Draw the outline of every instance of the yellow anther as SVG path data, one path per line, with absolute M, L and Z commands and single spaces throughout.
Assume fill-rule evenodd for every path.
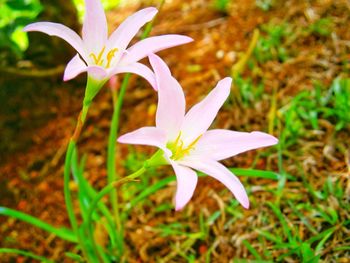
M 115 55 L 115 54 L 118 50 L 118 48 L 113 48 L 115 49 L 110 50 L 107 55 L 107 63 L 106 68 L 109 68 L 111 63 L 111 61 Z
M 199 136 L 191 143 L 185 148 L 184 147 L 184 143 L 182 139 L 181 138 L 181 131 L 174 143 L 169 143 L 168 147 L 172 152 L 173 154 L 171 158 L 174 160 L 178 160 L 189 154 L 199 140 L 202 136 L 202 135 Z
M 175 147 L 177 145 L 181 137 L 181 133 L 182 135 L 181 130 L 180 132 L 174 143 Z
M 186 149 L 190 149 L 194 147 L 195 145 L 199 140 L 202 136 L 202 135 L 198 136 Z
M 94 53 L 92 53 L 88 56 L 92 57 L 96 65 L 101 66 L 104 60 L 102 58 L 103 55 L 106 47 L 104 46 L 103 48 L 98 55 L 97 57 Z

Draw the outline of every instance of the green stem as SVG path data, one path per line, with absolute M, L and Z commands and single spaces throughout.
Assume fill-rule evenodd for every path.
M 116 169 L 115 154 L 116 156 L 116 141 L 118 134 L 119 122 L 121 110 L 123 103 L 124 98 L 128 84 L 131 74 L 127 73 L 124 78 L 119 92 L 117 95 L 117 101 L 114 106 L 114 108 L 110 130 L 108 148 L 107 166 L 108 180 L 109 184 L 117 180 Z M 121 223 L 118 204 L 118 200 L 117 189 L 113 188 L 110 194 L 110 201 L 112 205 L 113 212 L 115 219 L 117 227 L 119 234 L 121 230 Z M 153 26 L 153 24 L 157 16 L 151 21 L 151 22 L 147 24 L 145 29 L 140 39 L 144 39 L 149 36 Z M 161 0 L 159 8 L 160 11 L 165 3 L 165 0 Z
M 92 187 L 86 179 L 83 174 L 84 170 L 85 157 L 83 157 L 82 163 L 78 166 L 78 155 L 76 147 L 73 152 L 72 163 L 72 171 L 74 177 L 77 181 L 79 189 L 79 198 L 80 204 L 82 211 L 83 220 L 86 221 L 86 217 L 88 208 L 91 200 L 97 195 L 97 191 Z M 111 213 L 105 204 L 100 201 L 98 205 L 99 210 L 104 217 L 106 217 L 107 221 L 106 228 L 109 235 L 111 239 L 112 247 L 115 247 L 117 239 L 116 227 L 114 219 Z
M 123 102 L 127 87 L 131 75 L 129 72 L 125 77 L 122 84 L 118 97 L 116 104 L 115 103 L 114 108 L 111 125 L 109 138 L 107 163 L 108 183 L 110 184 L 117 180 L 115 160 L 116 150 L 116 142 L 118 134 L 119 122 L 120 114 Z M 121 224 L 119 212 L 117 189 L 113 188 L 110 195 L 110 201 L 112 205 L 113 212 L 115 219 L 118 233 L 121 233 Z
M 82 128 L 84 124 L 89 107 L 89 105 L 83 105 L 83 108 L 79 116 L 75 131 L 69 142 L 67 149 L 64 167 L 64 195 L 66 207 L 68 214 L 69 219 L 74 233 L 77 238 L 80 245 L 83 253 L 88 262 L 91 262 L 89 253 L 86 245 L 86 241 L 81 235 L 76 217 L 74 211 L 73 203 L 70 189 L 69 187 L 71 175 L 72 160 L 76 142 L 80 135 Z
M 69 229 L 63 228 L 57 228 L 50 225 L 32 216 L 19 211 L 14 210 L 6 207 L 0 207 L 0 215 L 3 215 L 18 219 L 42 229 L 48 232 L 52 233 L 61 238 L 68 241 L 76 243 L 78 242 L 76 237 L 73 232 Z
M 111 184 L 118 179 L 116 172 L 116 141 L 118 136 L 119 122 L 121 110 L 123 103 L 124 98 L 131 74 L 127 73 L 124 78 L 119 92 L 117 95 L 117 100 L 114 107 L 109 137 L 107 159 L 107 165 L 108 183 Z M 113 214 L 115 219 L 118 234 L 123 237 L 122 229 L 122 225 L 119 210 L 119 205 L 117 190 L 116 188 L 111 188 L 110 193 L 110 201 L 112 205 Z M 157 15 L 150 23 L 148 23 L 140 39 L 145 39 L 150 33 Z M 162 0 L 160 4 L 159 10 L 164 6 L 165 0 Z
M 96 253 L 102 258 L 102 256 L 95 241 L 93 236 L 92 221 L 92 217 L 93 213 L 100 202 L 101 199 L 106 195 L 110 193 L 118 186 L 126 182 L 131 181 L 142 175 L 146 170 L 144 166 L 134 173 L 128 176 L 118 180 L 110 183 L 106 186 L 99 192 L 97 194 L 93 200 L 88 211 L 86 223 L 88 230 L 89 239 L 92 240 L 93 247 Z
M 25 251 L 17 249 L 7 248 L 0 248 L 0 254 L 2 253 L 15 254 L 23 256 L 37 260 L 41 262 L 49 263 L 53 263 L 55 261 L 52 261 L 44 257 L 36 255 L 30 252 Z
M 67 150 L 66 154 L 64 170 L 64 193 L 65 201 L 69 219 L 71 223 L 74 232 L 77 237 L 78 235 L 78 225 L 74 212 L 71 194 L 69 187 L 70 179 L 71 166 L 71 162 L 73 151 L 75 147 L 75 142 L 72 140 L 70 140 Z

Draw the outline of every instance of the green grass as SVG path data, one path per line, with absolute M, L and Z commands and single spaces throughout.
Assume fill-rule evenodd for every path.
M 348 113 L 350 110 L 350 79 L 346 78 L 336 78 L 328 89 L 319 84 L 315 84 L 314 90 L 309 91 L 303 91 L 298 94 L 288 103 L 279 109 L 278 112 L 283 124 L 284 128 L 281 136 L 283 148 L 287 149 L 291 146 L 296 144 L 299 139 L 309 135 L 310 130 L 320 130 L 319 120 L 328 120 L 330 123 L 334 125 L 336 131 L 339 131 L 349 126 L 350 116 Z
M 271 22 L 266 24 L 261 25 L 261 30 L 263 33 L 259 39 L 255 48 L 253 54 L 258 63 L 265 63 L 270 60 L 277 60 L 283 62 L 288 59 L 288 55 L 287 50 L 283 47 L 284 40 L 290 33 L 290 28 L 287 23 L 278 24 Z
M 222 12 L 226 12 L 229 4 L 232 1 L 230 0 L 213 0 L 213 5 L 214 9 L 219 11 Z
M 244 78 L 238 75 L 234 80 L 234 85 L 238 90 L 239 96 L 232 96 L 232 99 L 237 100 L 239 100 L 240 105 L 242 105 L 247 108 L 248 107 L 253 107 L 257 102 L 261 101 L 262 98 L 264 94 L 264 83 L 262 82 L 255 84 L 252 79 L 248 77 Z

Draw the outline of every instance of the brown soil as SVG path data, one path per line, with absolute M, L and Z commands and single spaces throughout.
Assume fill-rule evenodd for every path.
M 264 78 L 264 95 L 262 100 L 251 107 L 244 107 L 238 99 L 222 109 L 214 125 L 221 128 L 243 131 L 268 131 L 268 113 L 272 106 L 272 98 L 275 91 L 278 109 L 290 101 L 293 96 L 303 90 L 312 90 L 316 80 L 328 87 L 334 78 L 344 71 L 344 62 L 348 61 L 350 33 L 348 29 L 350 8 L 347 1 L 300 1 L 296 0 L 280 1 L 270 10 L 265 12 L 255 6 L 255 1 L 233 1 L 226 13 L 217 12 L 210 1 L 200 0 L 174 1 L 165 5 L 152 31 L 152 35 L 171 33 L 185 34 L 193 37 L 196 42 L 160 53 L 184 88 L 188 105 L 193 105 L 212 89 L 218 80 L 231 74 L 232 67 L 249 45 L 254 29 L 271 21 L 277 24 L 288 23 L 293 36 L 286 38 L 283 44 L 288 51 L 289 59 L 285 62 L 270 60 L 263 64 L 255 64 L 254 70 L 247 69 L 243 76 L 251 76 L 255 83 Z M 254 179 L 242 178 L 243 184 L 251 187 L 251 207 L 248 211 L 240 208 L 238 219 L 226 213 L 224 207 L 233 198 L 221 184 L 209 178 L 201 178 L 193 199 L 183 211 L 166 210 L 157 212 L 155 208 L 163 204 L 171 204 L 175 188 L 174 183 L 151 196 L 146 203 L 134 208 L 126 225 L 127 258 L 131 262 L 185 262 L 180 252 L 196 254 L 199 262 L 205 262 L 205 252 L 212 249 L 211 262 L 229 262 L 234 258 L 253 258 L 241 241 L 246 239 L 261 253 L 272 244 L 258 241 L 257 228 L 268 230 L 273 228 L 276 222 L 265 222 L 261 215 L 270 213 L 264 203 L 275 198 L 272 193 L 259 191 L 258 185 L 270 185 L 274 190 L 278 182 L 265 179 Z M 32 94 L 35 107 L 29 103 L 22 106 L 21 98 L 10 98 L 12 104 L 18 107 L 17 112 L 1 114 L 9 123 L 24 119 L 17 128 L 16 132 L 9 131 L 3 139 L 14 140 L 4 148 L 11 154 L 1 155 L 0 180 L 1 204 L 33 215 L 55 226 L 69 226 L 63 195 L 63 164 L 66 145 L 73 131 L 81 105 L 85 75 L 78 80 L 67 84 L 56 78 L 52 78 L 46 88 L 36 85 L 32 79 L 25 79 L 27 94 Z M 335 138 L 333 123 L 321 124 L 322 135 L 310 134 L 310 138 L 302 138 L 296 147 L 303 150 L 299 155 L 297 149 L 284 159 L 283 169 L 301 179 L 295 182 L 288 182 L 283 191 L 283 198 L 297 194 L 308 196 L 302 182 L 300 173 L 295 164 L 296 160 L 303 162 L 311 184 L 317 189 L 322 187 L 328 175 L 343 176 L 344 189 L 349 183 L 344 152 L 337 149 L 348 148 L 349 135 L 348 130 L 338 133 Z M 112 107 L 112 99 L 110 89 L 106 86 L 97 97 L 90 111 L 88 121 L 79 143 L 79 151 L 88 154 L 86 176 L 97 189 L 106 184 L 106 151 Z M 0 247 L 16 247 L 63 262 L 64 252 L 72 250 L 72 245 L 20 221 L 0 217 Z M 121 123 L 121 134 L 153 123 L 156 94 L 144 80 L 133 76 L 125 100 Z M 216 211 L 221 211 L 221 217 L 208 227 L 209 234 L 204 240 L 196 239 L 191 244 L 185 234 L 163 236 L 158 229 L 160 225 L 168 225 L 179 222 L 185 227 L 184 232 L 195 233 L 200 230 L 199 217 L 207 218 Z M 307 27 L 320 17 L 333 17 L 334 31 L 330 36 L 306 35 L 299 29 Z M 332 246 L 342 243 L 347 236 L 345 230 L 339 230 L 327 244 L 328 250 L 321 256 L 327 263 L 342 258 L 346 261 L 346 251 L 332 251 Z M 261 150 L 248 152 L 224 162 L 229 166 L 250 168 Z M 254 168 L 278 171 L 276 150 L 272 150 L 269 156 L 262 155 Z M 113 28 L 127 15 L 141 7 L 133 6 L 108 13 Z M 157 176 L 150 175 L 150 185 L 173 172 L 169 169 L 162 169 Z M 118 148 L 118 160 L 122 160 L 132 148 L 121 144 Z M 32 262 L 23 258 L 4 257 L 0 262 Z M 331 159 L 324 149 L 328 145 L 336 149 L 330 155 L 336 159 Z M 153 149 L 137 147 L 137 152 L 152 153 Z M 118 162 L 118 171 L 125 175 L 129 172 Z M 305 229 L 300 229 L 300 235 L 305 237 L 311 234 Z M 344 220 L 350 218 L 347 211 L 340 213 Z M 274 249 L 273 258 L 277 258 L 282 251 Z M 189 64 L 200 69 L 190 73 Z M 273 132 L 277 137 L 281 130 L 274 128 Z M 289 258 L 287 262 L 299 262 L 299 259 Z M 336 206 L 330 199 L 325 205 Z M 290 216 L 289 221 L 294 224 L 296 219 Z M 312 159 L 313 163 L 307 163 L 306 159 Z M 21 85 L 13 79 L 14 85 Z

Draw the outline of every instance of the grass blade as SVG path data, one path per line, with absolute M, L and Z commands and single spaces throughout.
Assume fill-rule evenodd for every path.
M 235 175 L 248 177 L 261 178 L 269 179 L 274 180 L 279 180 L 280 176 L 279 174 L 271 171 L 258 170 L 254 169 L 250 169 L 234 168 L 229 168 L 229 170 L 235 174 Z
M 5 207 L 0 207 L 0 215 L 3 215 L 18 219 L 25 222 L 35 226 L 48 232 L 52 233 L 61 238 L 68 241 L 75 243 L 77 243 L 77 239 L 73 232 L 69 229 L 65 228 L 57 228 L 50 225 L 34 217 L 19 211 L 15 210 Z

